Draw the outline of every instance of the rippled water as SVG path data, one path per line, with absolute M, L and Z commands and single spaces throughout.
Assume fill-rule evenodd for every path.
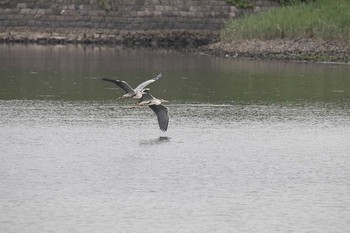
M 348 66 L 235 61 L 161 52 L 105 50 L 94 53 L 78 48 L 58 48 L 56 47 L 0 47 L 0 157 L 0 232 L 14 233 L 21 232 L 245 232 L 347 232 L 350 228 L 350 159 L 350 114 Z M 169 105 L 170 123 L 168 132 L 159 132 L 155 115 L 147 107 L 131 110 L 127 108 L 132 102 L 114 100 L 122 93 L 107 84 L 99 82 L 100 74 L 117 73 L 138 79 L 129 81 L 136 83 L 161 71 L 165 77 L 151 87 L 155 94 L 171 101 Z M 72 64 L 69 68 L 63 61 L 67 53 Z M 27 54 L 34 54 L 35 59 L 26 59 Z M 108 63 L 112 56 L 114 62 Z

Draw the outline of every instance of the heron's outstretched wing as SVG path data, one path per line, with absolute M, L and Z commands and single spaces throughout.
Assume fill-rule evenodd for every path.
M 149 105 L 149 106 L 155 113 L 157 115 L 159 127 L 162 131 L 167 131 L 169 121 L 168 110 L 165 106 L 161 105 Z
M 134 92 L 134 90 L 124 81 L 110 79 L 106 78 L 102 78 L 103 81 L 106 81 L 111 82 L 117 85 L 121 88 L 127 93 Z
M 161 78 L 162 76 L 161 72 L 159 75 L 152 79 L 146 81 L 142 83 L 135 88 L 135 92 L 140 91 L 142 91 L 146 86 L 155 81 Z

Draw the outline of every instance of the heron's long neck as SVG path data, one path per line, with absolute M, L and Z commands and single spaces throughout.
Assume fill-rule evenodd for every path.
M 135 93 L 137 94 L 132 98 L 136 99 L 140 99 L 142 97 L 142 93 L 141 92 L 137 92 L 139 93 Z
M 155 100 L 152 100 L 152 104 L 156 105 L 160 105 L 161 104 L 161 100 L 157 99 L 153 99 Z

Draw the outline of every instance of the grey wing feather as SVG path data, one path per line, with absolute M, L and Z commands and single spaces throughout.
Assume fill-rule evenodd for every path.
M 135 92 L 140 91 L 141 91 L 147 86 L 151 83 L 161 78 L 162 76 L 161 72 L 159 75 L 152 79 L 146 81 L 142 83 L 135 88 Z
M 167 131 L 169 121 L 168 110 L 165 106 L 161 105 L 149 105 L 150 108 L 154 111 L 157 116 L 159 126 L 162 131 Z
M 124 81 L 110 79 L 106 78 L 102 78 L 103 81 L 106 81 L 111 82 L 115 84 L 121 88 L 127 93 L 131 93 L 135 91 Z

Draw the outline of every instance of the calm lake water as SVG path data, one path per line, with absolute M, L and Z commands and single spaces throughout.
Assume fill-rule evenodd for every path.
M 18 45 L 0 45 L 0 232 L 8 233 L 67 232 L 97 233 L 106 232 L 160 232 L 199 232 L 350 232 L 350 66 L 335 64 L 313 64 L 232 60 L 158 50 L 154 51 L 101 47 Z M 133 86 L 160 73 L 164 77 L 150 86 L 153 95 L 171 101 L 168 105 L 170 118 L 169 129 L 164 133 L 158 129 L 156 117 L 149 108 L 127 109 L 133 102 L 129 100 L 115 100 L 124 93 L 112 84 L 99 81 L 103 77 L 126 80 Z

